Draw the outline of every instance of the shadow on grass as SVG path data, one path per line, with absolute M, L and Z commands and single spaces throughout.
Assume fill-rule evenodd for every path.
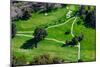
M 37 48 L 37 44 L 39 41 L 35 38 L 33 38 L 28 40 L 19 48 L 26 49 L 31 49 L 35 47 L 36 48 Z

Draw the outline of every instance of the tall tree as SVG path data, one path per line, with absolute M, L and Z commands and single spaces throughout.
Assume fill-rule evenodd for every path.
M 40 27 L 36 28 L 33 34 L 34 36 L 34 38 L 33 38 L 35 42 L 35 47 L 37 47 L 37 43 L 42 40 L 47 36 L 47 31 L 43 28 L 38 28 Z
M 96 7 L 94 6 L 85 6 L 81 5 L 79 11 L 78 12 L 78 16 L 79 16 L 83 19 L 85 27 L 86 26 L 87 27 L 96 28 Z

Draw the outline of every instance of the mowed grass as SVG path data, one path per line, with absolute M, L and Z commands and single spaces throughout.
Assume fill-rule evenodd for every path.
M 95 61 L 96 57 L 95 54 L 96 56 L 96 38 L 95 34 L 96 36 L 95 32 L 96 33 L 95 29 L 87 28 L 83 25 L 82 24 L 84 22 L 81 21 L 81 24 L 78 25 L 77 22 L 78 21 L 82 19 L 79 18 L 78 16 L 77 20 L 76 19 L 73 29 L 74 27 L 73 31 L 74 35 L 80 35 L 82 32 L 84 35 L 84 39 L 80 42 L 81 46 L 80 50 L 81 48 L 81 54 L 80 52 L 81 56 L 80 54 L 82 60 L 85 61 Z M 71 30 L 71 26 L 73 21 L 74 21 L 74 17 L 73 19 L 66 23 L 66 24 L 59 26 L 47 29 L 48 33 L 47 39 L 48 38 L 53 38 L 58 40 L 61 41 L 65 42 L 65 40 L 71 40 L 72 38 L 71 34 L 65 35 L 64 32 L 68 31 L 66 30 Z M 53 41 L 52 40 L 50 44 L 52 43 L 56 43 Z M 69 51 L 71 50 L 67 48 Z M 53 49 L 55 49 L 54 47 Z M 53 35 L 54 34 L 56 35 Z M 61 45 L 60 46 L 61 48 Z
M 24 43 L 28 40 L 32 38 L 29 37 L 21 36 L 15 36 L 12 40 L 11 44 L 12 46 L 12 54 L 18 58 L 22 58 L 24 55 L 24 61 L 25 59 L 27 63 L 28 62 L 32 61 L 32 59 L 36 56 L 38 56 L 42 54 L 47 54 L 47 53 L 51 55 L 51 56 L 55 56 L 61 58 L 63 58 L 65 61 L 70 62 L 76 62 L 77 60 L 78 55 L 77 51 L 78 53 L 78 48 L 76 47 L 60 47 L 63 45 L 60 43 L 58 43 L 54 41 L 49 40 L 48 42 L 48 40 L 44 40 L 38 43 L 38 48 L 30 49 L 22 49 L 20 48 L 23 44 Z M 34 31 L 34 29 L 38 26 L 43 24 L 54 23 L 53 21 L 57 20 L 61 17 L 67 13 L 67 12 L 66 8 L 60 8 L 62 9 L 58 9 L 52 12 L 48 13 L 48 16 L 46 16 L 42 13 L 43 14 L 37 14 L 39 13 L 32 14 L 32 18 L 31 16 L 30 19 L 23 21 L 25 20 L 20 20 L 16 22 L 17 30 L 18 31 Z M 95 48 L 96 50 L 95 44 L 96 46 L 95 41 L 95 30 L 93 29 L 87 28 L 83 25 L 82 24 L 78 25 L 77 22 L 80 19 L 78 18 L 74 25 L 74 33 L 75 35 L 79 35 L 81 31 L 82 32 L 84 33 L 84 38 L 82 42 L 81 40 L 81 59 L 84 61 L 94 61 L 95 59 Z M 59 26 L 47 29 L 48 34 L 47 38 L 50 38 L 57 39 L 57 40 L 65 42 L 67 40 L 71 40 L 72 38 L 71 34 L 66 35 L 64 34 L 66 31 L 70 31 L 71 29 L 72 22 L 74 21 L 74 17 L 73 19 L 66 23 L 66 24 Z M 33 33 L 24 33 L 22 34 L 31 35 L 31 37 Z M 73 6 L 70 7 L 74 8 Z
M 51 28 L 48 28 L 46 29 L 48 33 L 47 37 L 45 38 L 50 38 L 57 39 L 57 40 L 65 42 L 67 40 L 65 39 L 70 40 L 72 39 L 72 37 L 71 33 L 67 34 L 64 33 L 68 31 L 71 32 L 71 28 L 72 24 L 75 19 L 75 17 L 73 17 L 67 20 L 63 23 L 61 23 L 62 25 L 57 24 L 59 25 L 57 26 L 53 25 L 55 26 Z M 23 33 L 21 34 L 29 35 L 33 36 L 33 33 Z
M 50 28 L 46 30 L 48 31 L 48 36 L 47 36 L 48 38 L 53 38 L 63 42 L 62 41 L 65 42 L 66 40 L 71 40 L 72 39 L 71 33 L 68 34 L 65 34 L 65 32 L 68 32 L 68 31 L 71 32 L 71 27 L 74 20 L 75 20 L 75 17 L 70 18 L 71 20 L 69 20 L 69 21 L 67 20 L 64 22 L 65 24 L 59 26 L 59 25 L 57 27 Z M 66 24 L 65 22 L 67 22 Z M 67 21 L 68 21 L 68 22 Z
M 65 9 L 67 8 L 61 8 L 59 9 L 53 10 L 50 12 L 48 12 L 48 15 L 45 15 L 45 13 L 32 13 L 32 17 L 31 17 L 27 20 L 20 20 L 16 21 L 16 26 L 18 31 L 30 31 L 34 30 L 37 26 L 50 23 L 54 23 L 56 19 L 57 21 L 59 19 L 65 15 L 67 14 L 65 13 L 69 12 Z
M 84 38 L 83 39 L 80 43 L 81 44 L 80 48 L 81 52 L 80 55 L 81 53 L 81 59 L 84 61 L 95 61 L 96 59 L 96 30 L 94 29 L 85 27 L 83 24 L 79 24 L 79 26 L 76 22 L 74 25 L 74 34 L 76 35 L 80 35 L 82 32 L 84 34 Z M 77 20 L 81 20 L 79 17 Z M 83 23 L 82 20 L 81 23 Z
M 12 54 L 18 58 L 21 59 L 18 57 L 23 57 L 24 55 L 24 57 L 27 62 L 32 61 L 32 59 L 36 56 L 38 56 L 44 54 L 49 54 L 53 57 L 58 57 L 63 59 L 68 62 L 73 62 L 77 61 L 77 48 L 75 47 L 60 47 L 63 45 L 60 43 L 54 42 L 52 41 L 44 40 L 38 43 L 38 48 L 30 49 L 23 49 L 19 48 L 23 45 L 24 42 L 32 38 L 28 37 L 24 37 L 16 36 L 12 41 Z

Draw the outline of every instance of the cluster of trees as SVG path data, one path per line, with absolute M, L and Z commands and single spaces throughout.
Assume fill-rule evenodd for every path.
M 25 20 L 29 18 L 31 16 L 31 12 L 47 12 L 52 10 L 53 9 L 64 7 L 66 5 L 61 4 L 49 3 L 33 2 L 29 2 L 17 1 L 11 1 L 11 18 L 13 21 L 16 20 L 21 19 L 25 19 Z
M 88 6 L 84 5 L 86 6 L 81 5 L 79 10 L 77 14 L 79 16 L 83 19 L 84 23 L 84 24 L 86 27 L 90 27 L 95 29 L 96 27 L 96 7 L 94 6 Z
M 78 42 L 82 41 L 84 36 L 85 35 L 81 34 L 80 35 L 73 37 L 71 41 L 66 40 L 65 44 L 62 45 L 62 47 L 69 46 L 74 46 L 78 44 Z

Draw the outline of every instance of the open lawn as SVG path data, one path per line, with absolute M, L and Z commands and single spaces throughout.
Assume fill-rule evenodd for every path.
M 20 20 L 16 21 L 17 32 L 16 36 L 12 39 L 11 43 L 12 49 L 11 47 L 12 51 L 12 54 L 17 58 L 19 59 L 24 57 L 24 59 L 27 63 L 28 62 L 32 61 L 33 57 L 38 56 L 42 54 L 50 54 L 52 56 L 58 57 L 64 59 L 66 63 L 67 62 L 77 62 L 78 60 L 78 47 L 61 47 L 66 40 L 71 40 L 73 38 L 71 34 L 71 33 L 70 33 L 66 35 L 64 34 L 66 31 L 70 31 L 71 32 L 71 30 L 72 24 L 75 19 L 75 17 L 72 17 L 68 19 L 66 19 L 66 21 L 62 23 L 56 25 L 50 26 L 47 28 L 46 29 L 48 33 L 48 36 L 42 41 L 38 43 L 38 48 L 28 49 L 22 49 L 20 48 L 23 44 L 24 43 L 28 40 L 32 38 L 33 36 L 34 29 L 38 26 L 43 24 L 54 23 L 54 21 L 58 20 L 60 18 L 66 14 L 69 11 L 65 9 L 67 8 L 60 8 L 48 13 L 48 16 L 45 16 L 42 12 L 41 14 L 37 13 L 33 13 L 32 15 L 33 16 L 29 18 L 31 19 L 25 20 Z M 95 61 L 95 52 L 96 54 L 95 50 L 96 48 L 95 44 L 96 45 L 95 37 L 96 33 L 95 35 L 95 29 L 87 28 L 82 24 L 83 23 L 83 21 L 79 21 L 82 23 L 81 24 L 77 24 L 77 21 L 82 20 L 78 17 L 77 18 L 74 25 L 73 26 L 73 33 L 74 35 L 78 35 L 82 32 L 84 34 L 84 38 L 80 43 L 81 47 L 81 51 L 80 56 L 83 61 Z M 73 8 L 75 7 L 71 6 L 71 8 Z M 76 9 L 72 10 L 74 11 Z M 59 42 L 60 41 L 62 42 Z
M 16 22 L 17 30 L 20 31 L 30 31 L 34 30 L 37 26 L 45 24 L 49 24 L 53 23 L 57 20 L 64 16 L 65 16 L 68 11 L 67 12 L 66 8 L 62 8 L 60 9 L 56 9 L 50 12 L 49 11 L 47 16 L 45 16 L 45 13 L 32 13 L 32 17 L 29 18 L 29 20 L 25 20 L 21 21 L 23 20 L 19 20 Z M 62 14 L 62 12 L 63 12 L 63 13 Z

